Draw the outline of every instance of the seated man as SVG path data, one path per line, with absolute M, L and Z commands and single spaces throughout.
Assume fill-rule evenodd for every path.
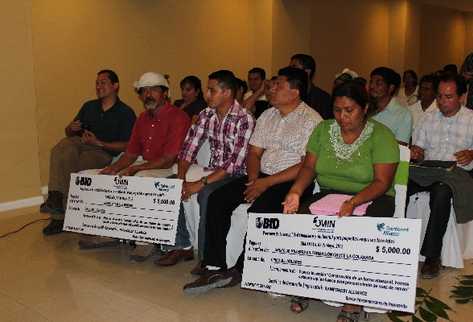
M 473 112 L 461 104 L 466 92 L 466 85 L 464 79 L 460 76 L 446 76 L 439 81 L 437 98 L 438 110 L 424 115 L 415 130 L 413 145 L 411 149 L 411 159 L 420 161 L 424 160 L 455 161 L 458 167 L 470 172 L 473 168 Z M 445 233 L 449 219 L 451 207 L 452 190 L 447 184 L 437 181 L 439 179 L 434 177 L 433 184 L 426 186 L 421 186 L 410 179 L 407 193 L 411 195 L 420 191 L 428 191 L 430 195 L 430 216 L 420 254 L 426 257 L 421 272 L 423 278 L 432 278 L 438 275 L 440 267 L 440 259 L 443 237 Z
M 309 137 L 316 125 L 322 120 L 319 114 L 302 101 L 301 96 L 307 89 L 307 75 L 299 69 L 288 67 L 280 70 L 278 74 L 278 78 L 272 89 L 271 102 L 274 107 L 265 111 L 257 121 L 255 131 L 251 138 L 249 151 L 247 159 L 247 175 L 231 182 L 218 189 L 210 195 L 207 207 L 207 216 L 206 237 L 203 264 L 207 266 L 200 271 L 193 271 L 197 275 L 202 275 L 197 280 L 184 286 L 184 292 L 191 294 L 203 293 L 211 289 L 225 286 L 236 285 L 241 278 L 241 259 L 237 267 L 227 268 L 226 257 L 226 237 L 230 227 L 232 212 L 243 202 L 254 202 L 247 212 L 268 213 L 283 213 L 282 203 L 285 197 L 298 173 Z M 312 193 L 313 185 L 307 189 L 308 196 Z
M 314 85 L 313 81 L 314 81 L 316 73 L 316 63 L 313 57 L 309 55 L 305 54 L 296 54 L 291 57 L 290 63 L 290 67 L 292 67 L 304 70 L 306 72 L 308 81 L 307 92 L 301 95 L 302 100 L 319 113 L 323 119 L 331 119 L 334 117 L 331 104 L 331 95 L 319 87 Z
M 153 175 L 149 170 L 171 168 L 176 159 L 190 124 L 190 120 L 186 113 L 170 104 L 168 100 L 168 90 L 169 86 L 167 80 L 159 73 L 149 72 L 142 75 L 140 79 L 135 83 L 135 89 L 144 105 L 145 111 L 141 113 L 135 124 L 125 153 L 113 164 L 99 171 L 99 174 L 131 176 L 147 171 L 148 177 Z M 113 238 L 98 236 L 90 236 L 80 240 L 79 244 L 82 249 L 88 249 L 114 245 L 119 242 Z M 144 251 L 149 254 L 154 248 L 152 244 L 150 247 L 138 247 L 134 250 L 140 254 Z M 143 156 L 144 162 L 135 162 L 139 156 Z
M 413 121 L 413 129 L 415 130 L 416 127 L 423 115 L 428 112 L 437 111 L 437 105 L 435 99 L 437 94 L 436 91 L 438 83 L 438 80 L 436 76 L 432 74 L 428 75 L 424 75 L 420 80 L 418 92 L 419 96 L 419 100 L 414 104 L 409 106 L 408 108 L 411 113 Z
M 248 73 L 248 82 L 249 90 L 245 93 L 244 98 L 243 107 L 245 108 L 254 115 L 256 119 L 269 107 L 269 103 L 265 95 L 266 81 L 266 73 L 263 68 L 256 67 L 251 69 Z
M 108 70 L 102 70 L 97 73 L 96 88 L 97 99 L 86 102 L 72 121 L 65 129 L 66 136 L 52 149 L 50 157 L 50 167 L 47 200 L 40 206 L 40 213 L 51 213 L 51 222 L 43 230 L 43 235 L 51 235 L 61 233 L 63 226 L 65 209 L 69 187 L 70 175 L 72 173 L 91 168 L 103 167 L 109 164 L 114 156 L 125 150 L 136 117 L 134 111 L 119 99 L 118 95 L 119 87 L 119 79 L 115 72 Z
M 405 107 L 401 106 L 394 96 L 400 85 L 401 80 L 400 75 L 390 68 L 384 67 L 378 67 L 373 70 L 370 75 L 369 88 L 369 94 L 374 103 L 369 112 L 372 114 L 372 118 L 386 126 L 391 130 L 400 144 L 404 145 L 408 145 L 410 140 L 412 127 L 412 117 L 409 111 Z
M 184 180 L 182 199 L 187 200 L 192 194 L 198 194 L 200 219 L 198 235 L 199 257 L 202 258 L 206 218 L 207 198 L 213 191 L 225 184 L 245 174 L 245 162 L 249 140 L 253 130 L 255 122 L 252 117 L 235 99 L 236 85 L 236 79 L 231 71 L 221 70 L 209 75 L 207 94 L 208 107 L 200 113 L 197 122 L 189 131 L 186 138 L 179 156 L 177 177 Z M 193 251 L 186 227 L 184 212 L 181 206 L 176 243 L 167 253 L 156 261 L 156 265 L 167 266 L 174 265 L 182 259 L 193 259 Z M 197 153 L 208 138 L 210 146 L 210 161 L 205 170 L 210 170 L 211 173 L 194 182 L 186 181 L 186 175 L 192 163 L 196 161 Z M 186 214 L 190 217 L 195 214 Z

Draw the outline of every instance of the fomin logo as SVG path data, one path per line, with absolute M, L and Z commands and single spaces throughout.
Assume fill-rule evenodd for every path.
M 279 219 L 277 218 L 266 218 L 256 217 L 255 223 L 256 227 L 256 228 L 261 229 L 261 228 L 266 229 L 278 229 L 280 224 Z
M 122 177 L 118 177 L 118 176 L 114 178 L 114 183 L 117 185 L 123 185 L 127 186 L 128 184 L 128 180 Z
M 335 228 L 336 220 L 332 219 L 319 219 L 316 215 L 313 220 L 313 223 L 318 229 L 319 227 L 324 228 Z

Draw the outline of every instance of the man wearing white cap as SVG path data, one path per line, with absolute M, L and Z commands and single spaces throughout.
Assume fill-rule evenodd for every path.
M 148 72 L 141 76 L 139 80 L 135 82 L 134 87 L 144 105 L 145 111 L 141 113 L 134 125 L 129 143 L 125 152 L 118 161 L 100 171 L 99 174 L 119 175 L 128 176 L 139 175 L 146 171 L 142 176 L 159 176 L 147 170 L 172 168 L 191 123 L 187 114 L 169 103 L 168 97 L 169 85 L 164 76 L 158 73 Z M 106 237 L 96 236 L 82 239 L 78 245 L 83 249 L 88 249 L 114 245 L 118 244 L 118 240 Z M 136 162 L 139 156 L 143 158 L 144 162 Z

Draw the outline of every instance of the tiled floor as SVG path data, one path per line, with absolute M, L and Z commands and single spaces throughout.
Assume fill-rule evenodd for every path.
M 28 227 L 20 232 L 0 240 L 0 321 L 42 322 L 95 321 L 105 322 L 138 321 L 160 321 L 164 322 L 191 321 L 197 322 L 222 321 L 234 322 L 245 321 L 334 321 L 338 311 L 320 303 L 312 303 L 308 310 L 298 315 L 291 313 L 288 307 L 288 300 L 284 298 L 272 298 L 263 293 L 249 291 L 237 288 L 217 290 L 202 296 L 185 296 L 182 291 L 182 286 L 193 279 L 189 272 L 195 262 L 182 263 L 172 268 L 159 268 L 149 262 L 139 264 L 130 262 L 127 258 L 131 248 L 125 245 L 119 248 L 96 251 L 80 251 L 77 245 L 78 235 L 67 233 L 45 238 L 40 231 L 47 222 L 43 221 Z M 439 278 L 429 282 L 422 282 L 422 286 L 433 290 L 433 294 L 451 304 L 456 312 L 451 315 L 453 321 L 473 321 L 473 304 L 455 306 L 448 296 L 450 287 L 455 283 L 455 277 L 460 274 L 473 273 L 473 261 L 469 261 L 465 270 L 444 270 Z M 34 209 L 24 209 L 0 214 L 0 234 L 13 230 L 28 222 L 43 217 Z M 388 321 L 384 315 L 371 315 L 370 321 Z

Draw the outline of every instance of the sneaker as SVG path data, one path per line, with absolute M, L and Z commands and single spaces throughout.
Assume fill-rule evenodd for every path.
M 108 247 L 114 247 L 119 245 L 121 240 L 114 238 L 102 236 L 85 236 L 79 240 L 78 245 L 79 243 L 79 248 L 85 250 L 90 249 L 94 249 Z
M 157 260 L 155 262 L 156 265 L 163 266 L 172 266 L 183 260 L 184 261 L 189 261 L 194 259 L 194 255 L 193 248 L 191 248 L 187 250 L 183 249 L 178 249 L 172 250 L 162 256 Z
M 42 231 L 44 235 L 48 236 L 58 234 L 62 232 L 63 232 L 63 226 L 64 222 L 65 221 L 61 220 L 52 219 L 48 225 Z
M 421 270 L 421 277 L 424 279 L 432 279 L 438 276 L 440 271 L 441 261 L 439 257 L 434 257 L 436 258 L 426 258 Z
M 202 276 L 208 271 L 206 267 L 205 266 L 201 261 L 199 261 L 196 266 L 192 269 L 190 273 L 193 275 L 200 276 Z
M 227 286 L 232 280 L 234 272 L 231 272 L 234 270 L 227 270 L 222 269 L 218 270 L 210 270 L 204 275 L 193 282 L 186 284 L 183 289 L 184 293 L 191 295 L 203 294 L 213 289 L 217 288 L 221 288 Z
M 136 245 L 129 257 L 131 261 L 142 262 L 146 260 L 156 253 L 158 248 L 157 245 L 153 244 L 147 244 L 143 245 Z

